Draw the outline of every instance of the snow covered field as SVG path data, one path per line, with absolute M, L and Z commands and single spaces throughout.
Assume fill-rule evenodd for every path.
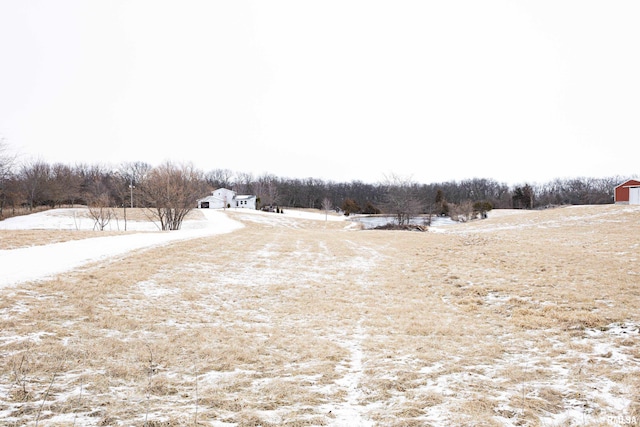
M 69 241 L 48 245 L 39 245 L 11 250 L 0 250 L 0 287 L 32 280 L 36 280 L 67 271 L 93 261 L 98 261 L 125 254 L 133 250 L 166 244 L 175 241 L 231 232 L 243 226 L 241 223 L 231 220 L 223 213 L 212 210 L 202 210 L 203 220 L 187 220 L 183 225 L 183 229 L 172 233 L 160 233 L 156 224 L 151 221 L 128 221 L 128 230 L 141 233 Z M 30 215 L 11 218 L 0 222 L 0 230 L 94 230 L 94 222 L 84 214 L 86 210 L 74 208 L 45 211 Z M 125 226 L 112 220 L 106 229 L 112 231 Z
M 640 251 L 640 208 L 608 205 L 564 208 L 537 212 L 494 212 L 488 220 L 442 226 L 434 233 L 359 231 L 341 217 L 286 209 L 284 214 L 243 211 L 201 211 L 178 232 L 158 232 L 150 222 L 128 222 L 128 232 L 45 244 L 45 235 L 53 230 L 79 230 L 93 225 L 76 210 L 56 210 L 0 222 L 1 239 L 25 229 L 41 229 L 42 241 L 0 252 L 0 425 L 39 425 L 382 426 L 429 426 L 472 425 L 503 426 L 638 425 L 640 420 L 640 304 L 638 258 Z

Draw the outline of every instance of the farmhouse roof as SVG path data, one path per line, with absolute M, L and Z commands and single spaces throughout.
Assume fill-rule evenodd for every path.
M 627 180 L 615 187 L 615 188 L 626 187 L 636 187 L 640 186 L 640 181 L 635 179 L 630 179 L 628 180 Z
M 212 195 L 199 199 L 197 200 L 199 201 L 206 201 L 219 200 L 223 200 L 222 198 Z

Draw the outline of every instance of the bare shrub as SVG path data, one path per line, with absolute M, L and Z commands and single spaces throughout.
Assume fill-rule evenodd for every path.
M 187 214 L 196 207 L 197 200 L 205 191 L 203 174 L 192 165 L 186 164 L 179 166 L 169 162 L 151 170 L 142 182 L 141 190 L 151 216 L 159 222 L 161 230 L 176 230 L 180 229 L 183 221 Z
M 451 218 L 456 221 L 464 222 L 469 221 L 477 217 L 477 212 L 474 208 L 473 202 L 469 201 L 465 201 L 458 204 L 449 204 L 449 214 Z
M 382 209 L 387 213 L 393 215 L 396 219 L 397 225 L 405 225 L 409 223 L 411 219 L 421 213 L 424 204 L 419 200 L 417 184 L 410 178 L 400 176 L 396 174 L 391 174 L 386 180 L 384 185 L 386 189 L 385 202 Z
M 108 195 L 105 193 L 91 200 L 88 206 L 90 216 L 94 221 L 94 230 L 104 231 L 105 228 L 115 216 L 115 213 L 111 207 Z

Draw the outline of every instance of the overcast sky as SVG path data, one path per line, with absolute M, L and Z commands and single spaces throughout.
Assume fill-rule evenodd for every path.
M 640 170 L 640 1 L 626 1 L 476 1 L 326 1 L 195 1 L 0 0 L 0 136 L 24 158 L 38 158 L 49 162 L 117 164 L 124 161 L 144 161 L 155 165 L 167 160 L 190 161 L 205 171 L 220 168 L 256 174 L 271 173 L 281 177 L 314 177 L 328 180 L 377 182 L 394 173 L 426 183 L 479 177 L 510 183 L 543 182 L 556 178 L 587 176 L 637 175 Z

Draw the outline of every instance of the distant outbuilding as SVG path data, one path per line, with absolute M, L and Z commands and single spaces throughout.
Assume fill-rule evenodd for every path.
M 622 183 L 614 188 L 614 200 L 615 204 L 625 204 L 640 205 L 640 180 L 631 179 Z

